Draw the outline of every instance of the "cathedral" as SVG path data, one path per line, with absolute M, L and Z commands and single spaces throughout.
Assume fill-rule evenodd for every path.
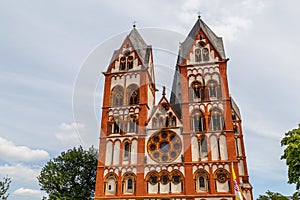
M 100 141 L 94 200 L 107 199 L 160 200 L 233 200 L 237 198 L 236 191 L 239 190 L 242 195 L 238 199 L 253 200 L 252 187 L 249 181 L 242 128 L 241 114 L 237 105 L 229 93 L 227 74 L 227 63 L 222 38 L 216 35 L 199 16 L 196 22 L 184 41 L 180 45 L 176 64 L 174 63 L 174 76 L 170 99 L 167 98 L 165 88 L 161 91 L 162 97 L 156 100 L 157 88 L 155 78 L 152 47 L 146 43 L 134 25 L 131 31 L 124 40 L 119 49 L 115 50 L 108 66 L 104 73 L 105 79 L 103 97 L 102 118 L 100 126 Z

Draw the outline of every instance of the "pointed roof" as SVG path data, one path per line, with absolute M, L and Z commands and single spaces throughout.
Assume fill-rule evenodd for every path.
M 165 104 L 167 104 L 171 110 L 172 110 L 176 117 L 179 121 L 181 123 L 182 123 L 181 119 L 176 111 L 173 106 L 168 100 L 165 95 L 166 95 L 165 90 L 165 86 L 163 86 L 162 96 L 160 100 L 157 105 L 153 107 L 152 112 L 151 112 L 147 122 L 148 125 L 149 121 L 151 121 L 153 116 L 154 116 L 158 109 L 160 105 Z
M 185 59 L 190 49 L 194 42 L 196 35 L 200 32 L 198 31 L 202 30 L 218 53 L 222 59 L 226 59 L 222 38 L 217 36 L 204 22 L 199 16 L 195 24 L 188 35 L 184 42 L 181 45 L 178 59 L 178 63 L 182 63 L 183 59 Z
M 128 40 L 130 41 L 132 45 L 134 50 L 136 51 L 144 66 L 147 67 L 149 62 L 150 53 L 151 49 L 151 45 L 147 45 L 135 27 L 134 25 L 131 31 L 127 36 L 124 41 Z M 118 52 L 121 50 L 115 50 L 111 59 L 110 64 L 115 60 L 118 55 Z

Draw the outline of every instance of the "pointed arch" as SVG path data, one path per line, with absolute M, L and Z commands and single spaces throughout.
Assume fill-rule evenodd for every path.
M 134 84 L 132 84 L 128 86 L 127 89 L 127 104 L 130 105 L 134 105 L 139 104 L 139 89 L 138 85 Z
M 123 105 L 124 97 L 124 90 L 122 86 L 118 85 L 114 87 L 111 92 L 111 106 L 121 106 Z

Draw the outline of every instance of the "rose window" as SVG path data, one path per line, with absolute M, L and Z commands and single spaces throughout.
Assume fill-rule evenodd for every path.
M 149 139 L 147 145 L 147 149 L 148 153 L 153 160 L 157 162 L 171 162 L 173 161 L 180 155 L 182 147 L 182 143 L 181 140 L 178 135 L 174 132 L 168 130 L 164 130 L 157 133 L 154 133 Z

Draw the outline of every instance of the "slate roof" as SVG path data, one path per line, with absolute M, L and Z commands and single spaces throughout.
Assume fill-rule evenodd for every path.
M 189 51 L 194 42 L 194 40 L 196 36 L 200 30 L 201 29 L 207 37 L 222 59 L 226 59 L 222 38 L 217 36 L 204 22 L 201 18 L 199 18 L 191 30 L 184 42 L 181 44 L 179 52 L 178 60 L 178 64 L 182 63 L 185 58 L 186 58 Z
M 136 51 L 144 66 L 147 67 L 149 62 L 150 53 L 151 49 L 151 45 L 147 45 L 135 27 L 133 27 L 133 28 L 126 38 L 126 39 L 124 40 L 129 39 L 133 46 L 133 49 Z M 119 50 L 115 50 L 113 54 L 112 58 L 110 62 L 111 63 L 115 60 L 118 55 Z

